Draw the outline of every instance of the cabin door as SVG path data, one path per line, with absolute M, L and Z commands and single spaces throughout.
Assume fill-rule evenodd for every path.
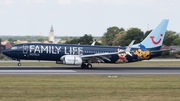
M 24 44 L 23 47 L 23 52 L 25 59 L 28 59 L 29 55 L 28 54 L 28 45 Z

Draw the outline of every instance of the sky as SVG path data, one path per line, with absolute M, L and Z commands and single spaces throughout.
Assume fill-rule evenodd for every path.
M 50 31 L 51 25 L 53 25 L 54 32 L 55 36 L 82 36 L 85 34 L 90 34 L 93 36 L 103 36 L 104 33 L 107 32 L 107 28 L 115 26 L 121 28 L 121 27 L 127 30 L 132 27 L 138 28 L 145 32 L 146 31 L 154 28 L 164 19 L 169 19 L 169 24 L 167 30 L 171 30 L 180 33 L 180 0 L 0 0 L 0 35 L 10 35 L 14 36 L 14 35 L 18 36 L 31 35 L 35 36 L 36 35 L 48 36 Z

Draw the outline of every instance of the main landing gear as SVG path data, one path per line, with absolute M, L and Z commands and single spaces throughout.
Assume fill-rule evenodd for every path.
M 87 64 L 83 63 L 81 64 L 81 68 L 85 69 L 83 68 L 91 69 L 92 68 L 92 64 L 88 63 Z

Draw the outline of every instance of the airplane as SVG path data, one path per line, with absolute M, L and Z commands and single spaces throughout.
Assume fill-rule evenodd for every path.
M 82 68 L 92 68 L 92 63 L 96 62 L 101 63 L 99 62 L 108 63 L 131 62 L 135 62 L 144 60 L 148 60 L 161 55 L 164 50 L 160 50 L 162 45 L 166 30 L 169 20 L 167 19 L 163 19 L 157 27 L 141 42 L 133 45 L 134 41 L 134 40 L 128 45 L 130 46 L 108 46 L 88 45 L 68 44 L 56 44 L 36 43 L 30 43 L 18 44 L 11 47 L 2 51 L 3 54 L 15 60 L 19 61 L 17 65 L 21 67 L 21 63 L 20 60 L 39 60 L 56 61 L 57 64 L 75 65 L 79 65 Z

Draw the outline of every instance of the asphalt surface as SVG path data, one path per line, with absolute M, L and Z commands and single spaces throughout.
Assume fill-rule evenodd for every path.
M 154 61 L 152 62 L 156 61 L 158 62 L 161 61 L 180 61 L 180 59 L 151 59 L 149 60 L 144 60 L 141 62 L 147 62 L 147 61 L 149 62 Z M 40 60 L 42 61 L 34 60 L 21 60 L 21 62 L 56 62 L 54 61 L 46 61 Z M 18 62 L 15 60 L 0 60 L 0 63 L 3 62 L 1 63 L 6 62 Z
M 94 67 L 91 69 L 82 69 L 79 67 L 68 67 L 70 66 L 65 67 L 61 67 L 43 66 L 0 66 L 0 75 L 7 74 L 15 74 L 19 75 L 23 74 L 25 75 L 32 74 L 43 75 L 47 74 L 54 75 L 64 75 L 62 74 L 76 75 L 80 74 L 87 75 L 92 75 L 90 74 L 97 75 L 155 75 L 153 74 L 160 75 L 169 75 L 180 74 L 180 66 L 178 67 L 141 67 L 137 66 L 121 67 Z

